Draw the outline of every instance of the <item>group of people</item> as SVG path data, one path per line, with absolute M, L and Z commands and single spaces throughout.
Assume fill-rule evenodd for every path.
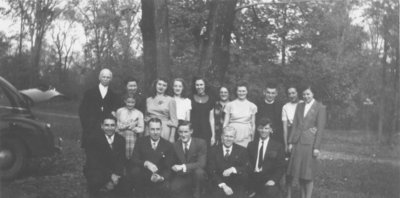
M 150 91 L 149 97 L 145 98 L 138 90 L 138 81 L 132 78 L 126 79 L 126 93 L 121 97 L 108 88 L 113 76 L 109 69 L 104 69 L 99 72 L 99 85 L 86 91 L 79 109 L 79 114 L 82 126 L 82 145 L 86 155 L 84 174 L 87 180 L 88 193 L 95 197 L 112 193 L 142 197 L 201 197 L 205 192 L 215 197 L 280 197 L 285 187 L 289 198 L 291 194 L 291 186 L 295 181 L 299 181 L 301 197 L 311 197 L 318 156 L 320 152 L 320 143 L 326 120 L 325 106 L 314 99 L 314 89 L 307 85 L 302 92 L 303 100 L 299 100 L 297 88 L 293 85 L 287 88 L 289 102 L 284 105 L 275 100 L 278 94 L 277 86 L 269 83 L 263 92 L 265 99 L 256 104 L 247 99 L 248 87 L 247 83 L 238 83 L 234 91 L 236 98 L 230 101 L 231 95 L 227 86 L 220 87 L 216 98 L 211 94 L 204 78 L 195 77 L 192 82 L 191 97 L 187 96 L 188 88 L 184 80 L 180 78 L 173 79 L 171 87 L 166 79 L 160 78 L 155 80 Z M 281 185 L 283 177 L 286 185 Z

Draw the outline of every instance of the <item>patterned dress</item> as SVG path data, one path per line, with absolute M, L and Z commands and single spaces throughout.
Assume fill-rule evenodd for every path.
M 223 104 L 219 101 L 217 101 L 214 106 L 213 110 L 214 118 L 215 139 L 217 145 L 219 145 L 221 142 L 221 138 L 223 127 L 224 120 L 225 114 L 224 110 L 225 106 L 225 104 Z
M 134 147 L 137 137 L 137 133 L 142 133 L 144 130 L 144 123 L 143 114 L 139 110 L 135 109 L 130 110 L 125 107 L 123 107 L 118 109 L 116 113 L 117 121 L 117 129 L 118 133 L 124 137 L 126 141 L 126 155 L 127 159 L 131 158 Z

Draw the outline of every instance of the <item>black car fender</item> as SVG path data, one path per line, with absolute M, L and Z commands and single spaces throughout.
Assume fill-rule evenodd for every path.
M 31 157 L 42 157 L 49 156 L 54 153 L 54 138 L 50 130 L 50 125 L 42 122 L 38 122 L 37 120 L 32 120 L 31 118 L 27 118 L 19 116 L 11 116 L 1 118 L 9 123 L 8 127 L 0 129 L 1 138 L 5 138 L 12 137 L 17 138 L 22 141 L 27 148 Z

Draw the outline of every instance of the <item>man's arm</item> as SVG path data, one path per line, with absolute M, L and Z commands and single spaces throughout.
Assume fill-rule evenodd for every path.
M 199 140 L 198 142 L 199 152 L 197 156 L 197 158 L 195 162 L 185 164 L 187 172 L 189 172 L 195 169 L 200 168 L 205 168 L 207 157 L 207 147 L 206 142 L 202 139 L 197 139 Z

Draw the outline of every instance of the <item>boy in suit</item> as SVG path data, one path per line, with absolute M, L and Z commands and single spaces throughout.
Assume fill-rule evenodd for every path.
M 247 148 L 250 160 L 251 167 L 252 171 L 250 174 L 249 186 L 250 190 L 250 197 L 263 197 L 272 198 L 281 196 L 280 193 L 279 182 L 283 175 L 285 170 L 285 153 L 283 145 L 270 137 L 270 134 L 273 133 L 272 124 L 271 120 L 267 118 L 261 118 L 257 124 L 257 130 L 259 134 L 259 139 L 250 142 Z
M 179 137 L 179 140 L 174 143 L 174 148 L 176 159 L 175 165 L 171 166 L 174 173 L 175 173 L 171 183 L 171 192 L 173 193 L 173 197 L 188 197 L 186 191 L 193 189 L 193 198 L 199 198 L 201 191 L 201 187 L 206 177 L 205 169 L 207 153 L 207 145 L 204 139 L 196 138 L 192 137 L 193 131 L 190 121 L 181 121 L 178 126 L 177 129 Z
M 102 135 L 92 137 L 88 140 L 91 143 L 87 145 L 87 158 L 84 170 L 84 174 L 87 180 L 88 190 L 89 194 L 94 197 L 97 197 L 110 192 L 113 191 L 120 182 L 120 179 L 123 174 L 125 161 L 125 141 L 123 137 L 115 133 L 116 125 L 116 120 L 112 115 L 106 117 L 101 125 Z
M 150 118 L 148 126 L 150 135 L 138 139 L 134 148 L 132 157 L 128 166 L 133 167 L 128 173 L 134 185 L 139 197 L 147 196 L 152 197 L 169 197 L 169 181 L 171 173 L 171 169 L 173 162 L 173 147 L 171 143 L 161 137 L 161 120 L 157 118 Z
M 245 197 L 245 191 L 244 187 L 247 181 L 249 166 L 249 161 L 247 152 L 245 148 L 241 146 L 234 143 L 236 136 L 236 130 L 231 127 L 225 127 L 221 137 L 222 145 L 217 145 L 211 148 L 208 159 L 209 165 L 209 173 L 213 183 L 214 192 L 213 193 L 213 197 L 217 198 L 222 197 L 228 197 L 232 198 L 237 197 Z

